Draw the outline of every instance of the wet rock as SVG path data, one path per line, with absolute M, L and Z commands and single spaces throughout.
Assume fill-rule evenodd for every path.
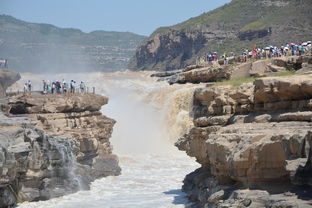
M 59 185 L 58 190 L 64 194 L 71 193 L 79 188 L 77 184 L 73 179 L 77 176 L 72 172 L 77 167 L 75 157 L 75 144 L 71 139 L 67 138 L 55 137 L 44 134 L 44 132 L 32 127 L 29 123 L 19 123 L 18 120 L 14 123 L 8 123 L 8 125 L 0 125 L 0 156 L 1 160 L 0 165 L 0 191 L 4 194 L 0 196 L 0 201 L 6 203 L 2 207 L 13 205 L 18 201 L 32 201 L 42 199 L 47 199 L 51 198 L 44 194 L 45 191 L 49 192 L 53 191 L 56 187 L 44 185 L 45 181 L 52 180 L 51 178 L 55 178 Z M 55 196 L 62 196 L 60 195 L 52 195 Z

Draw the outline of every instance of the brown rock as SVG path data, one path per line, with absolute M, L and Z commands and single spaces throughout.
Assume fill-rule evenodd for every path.
M 239 190 L 243 188 L 249 188 L 256 189 L 254 194 L 243 196 L 246 198 L 238 198 L 225 196 L 222 201 L 211 200 L 209 205 L 237 207 L 242 205 L 244 200 L 248 199 L 252 200 L 251 206 L 259 207 L 272 206 L 303 206 L 308 204 L 299 191 L 304 190 L 309 194 L 312 189 L 312 162 L 311 124 L 312 94 L 312 80 L 310 75 L 298 75 L 287 77 L 262 78 L 256 80 L 251 84 L 245 84 L 237 88 L 227 86 L 199 88 L 194 92 L 194 105 L 193 110 L 195 127 L 175 143 L 179 149 L 185 151 L 190 157 L 195 157 L 202 167 L 189 176 L 185 183 L 185 190 L 192 199 L 202 205 L 206 204 L 209 199 L 215 198 L 213 194 L 223 190 Z M 272 189 L 277 192 L 294 189 L 293 184 L 300 185 L 296 188 L 300 190 L 286 200 L 283 194 L 275 195 L 271 194 Z M 270 194 L 257 196 L 258 188 L 269 190 Z M 282 61 L 276 64 L 282 65 Z M 209 183 L 213 179 L 215 183 Z

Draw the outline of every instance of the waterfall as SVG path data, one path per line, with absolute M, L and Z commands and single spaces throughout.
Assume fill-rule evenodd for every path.
M 123 173 L 119 176 L 111 176 L 97 180 L 92 183 L 89 191 L 82 191 L 56 199 L 32 203 L 21 204 L 20 207 L 69 208 L 80 207 L 133 208 L 184 207 L 188 202 L 185 194 L 181 191 L 182 183 L 185 175 L 200 166 L 183 152 L 178 151 L 174 146 L 174 142 L 192 126 L 192 118 L 189 114 L 192 104 L 192 94 L 196 86 L 192 85 L 176 85 L 170 86 L 164 82 L 158 82 L 150 76 L 151 72 L 119 72 L 106 74 L 98 73 L 86 75 L 75 75 L 77 80 L 84 80 L 87 85 L 96 87 L 96 92 L 109 97 L 109 103 L 102 108 L 103 114 L 117 121 L 110 140 L 114 147 L 113 152 L 118 155 Z
M 47 168 L 50 173 L 49 177 L 44 179 L 43 189 L 41 192 L 43 196 L 49 197 L 56 197 L 64 195 L 64 193 L 73 193 L 77 191 L 81 190 L 86 186 L 82 183 L 81 176 L 77 174 L 79 168 L 76 160 L 76 156 L 74 152 L 77 151 L 77 147 L 74 141 L 70 139 L 45 135 L 46 142 L 43 143 L 46 147 L 42 149 L 47 149 L 46 153 L 48 158 L 48 164 L 49 164 Z

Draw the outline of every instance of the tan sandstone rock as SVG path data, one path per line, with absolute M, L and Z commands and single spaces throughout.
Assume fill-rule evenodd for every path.
M 176 146 L 198 161 L 203 167 L 186 177 L 184 189 L 194 201 L 199 202 L 202 206 L 207 203 L 218 204 L 220 202 L 213 201 L 214 193 L 218 194 L 221 189 L 235 189 L 234 184 L 247 188 L 261 187 L 269 190 L 273 188 L 279 191 L 290 190 L 293 184 L 311 186 L 312 160 L 311 148 L 312 122 L 311 106 L 312 94 L 312 77 L 308 75 L 296 75 L 298 76 L 285 77 L 263 78 L 255 80 L 252 84 L 244 84 L 237 88 L 226 86 L 200 88 L 195 90 L 193 111 L 194 117 L 194 128 L 176 142 Z M 272 203 L 277 205 L 281 200 L 285 200 L 285 204 L 291 204 L 291 199 L 284 199 L 282 195 L 269 196 L 262 200 L 246 197 L 246 204 L 252 204 L 261 206 Z M 306 204 L 305 200 L 299 201 L 294 204 Z M 231 202 L 225 199 L 223 206 Z M 217 180 L 215 184 L 210 183 L 211 180 Z M 236 206 L 243 203 L 238 200 Z M 311 189 L 299 187 L 301 189 Z

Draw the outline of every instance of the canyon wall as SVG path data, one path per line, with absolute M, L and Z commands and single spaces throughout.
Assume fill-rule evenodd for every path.
M 98 178 L 113 175 L 119 175 L 121 170 L 118 164 L 118 157 L 112 154 L 112 147 L 109 142 L 115 121 L 101 114 L 100 110 L 103 105 L 107 104 L 109 98 L 102 96 L 93 94 L 57 95 L 45 95 L 34 92 L 31 94 L 9 97 L 5 113 L 12 115 L 8 118 L 3 114 L 1 118 L 1 169 L 1 186 L 0 190 L 3 194 L 1 200 L 0 208 L 15 204 L 17 202 L 43 200 L 61 196 L 81 190 L 88 189 L 91 182 Z
M 194 94 L 194 105 L 192 113 L 194 117 L 194 127 L 186 134 L 176 142 L 176 146 L 190 156 L 195 158 L 203 166 L 185 178 L 183 189 L 188 195 L 191 200 L 201 207 L 208 206 L 222 207 L 226 206 L 241 207 L 308 207 L 311 197 L 311 168 L 312 114 L 311 109 L 312 89 L 311 74 L 287 77 L 265 78 L 257 79 L 252 83 L 244 84 L 238 87 L 226 86 L 207 87 L 197 89 Z

